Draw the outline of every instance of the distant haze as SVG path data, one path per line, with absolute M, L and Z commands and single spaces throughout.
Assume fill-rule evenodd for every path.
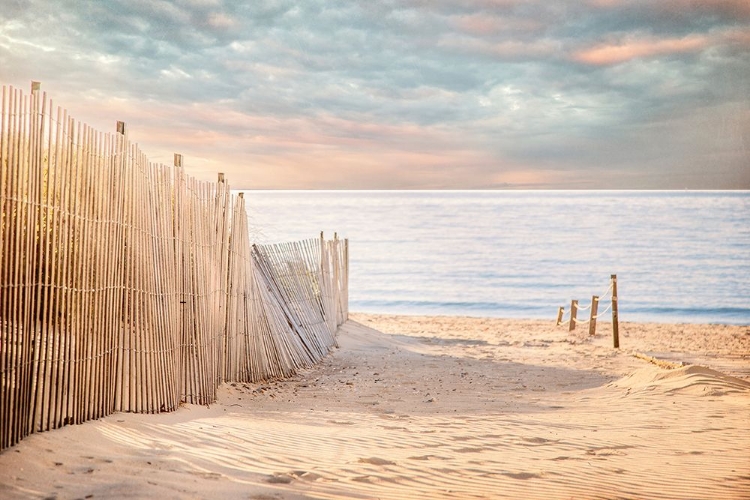
M 0 83 L 28 89 L 33 79 L 76 118 L 104 131 L 114 131 L 116 119 L 127 122 L 130 136 L 153 161 L 170 163 L 174 152 L 182 153 L 187 171 L 202 179 L 213 179 L 224 171 L 236 189 L 438 189 L 505 188 L 750 189 L 750 3 L 746 0 L 575 0 L 551 1 L 491 0 L 424 0 L 339 2 L 192 0 L 0 0 Z

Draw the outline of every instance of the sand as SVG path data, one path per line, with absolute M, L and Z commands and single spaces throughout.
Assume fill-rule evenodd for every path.
M 174 413 L 154 415 L 116 414 L 100 420 L 31 436 L 0 454 L 0 498 L 240 498 L 244 499 L 351 498 L 750 498 L 750 326 L 621 324 L 621 350 L 611 348 L 611 325 L 601 324 L 594 339 L 582 329 L 572 333 L 547 321 L 353 314 L 337 335 L 340 346 L 318 366 L 287 380 L 258 384 L 224 384 L 217 403 L 209 406 L 186 405 Z

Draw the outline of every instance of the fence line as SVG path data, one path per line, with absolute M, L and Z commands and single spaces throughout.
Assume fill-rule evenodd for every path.
M 216 183 L 199 181 L 185 174 L 178 154 L 173 167 L 152 163 L 128 138 L 125 124 L 117 122 L 118 133 L 102 133 L 73 119 L 34 84 L 30 96 L 4 85 L 0 107 L 0 450 L 13 445 L 26 435 L 105 416 L 116 411 L 153 413 L 173 410 L 182 402 L 205 404 L 215 401 L 217 386 L 226 381 L 256 381 L 287 376 L 318 361 L 335 345 L 335 330 L 348 316 L 348 241 L 318 239 L 275 245 L 250 245 L 244 196 L 233 196 L 221 173 Z
M 558 308 L 556 326 L 562 325 L 566 315 L 569 319 L 569 330 L 573 331 L 578 324 L 589 324 L 589 335 L 596 335 L 596 320 L 611 311 L 612 316 L 613 336 L 613 344 L 615 348 L 619 348 L 619 325 L 618 308 L 617 285 L 617 277 L 613 274 L 611 276 L 609 286 L 601 296 L 593 295 L 589 306 L 580 306 L 577 300 L 573 299 L 569 310 L 567 312 L 563 306 Z M 609 294 L 611 294 L 609 304 L 603 311 L 599 312 L 598 309 L 599 303 Z M 589 320 L 582 320 L 577 317 L 578 312 L 586 310 L 590 310 Z

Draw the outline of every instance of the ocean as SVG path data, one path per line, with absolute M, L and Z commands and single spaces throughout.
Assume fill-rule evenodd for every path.
M 570 299 L 578 299 L 582 306 L 590 303 L 592 295 L 604 296 L 612 274 L 617 274 L 620 321 L 750 324 L 750 191 L 268 191 L 245 191 L 252 239 L 261 244 L 318 237 L 322 230 L 329 239 L 336 232 L 350 243 L 350 310 L 362 312 L 556 319 L 558 306 L 569 308 Z

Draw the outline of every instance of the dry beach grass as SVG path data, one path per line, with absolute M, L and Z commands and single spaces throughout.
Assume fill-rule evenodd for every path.
M 0 498 L 227 498 L 264 499 L 324 498 L 750 498 L 750 326 L 621 323 L 621 350 L 613 350 L 606 323 L 594 339 L 582 330 L 571 333 L 549 321 L 354 314 L 338 333 L 339 347 L 316 367 L 287 380 L 258 384 L 227 384 L 221 387 L 218 403 L 208 406 L 185 405 L 176 412 L 156 415 L 116 414 L 94 422 L 31 436 L 0 454 Z M 648 358 L 666 361 L 655 365 Z

